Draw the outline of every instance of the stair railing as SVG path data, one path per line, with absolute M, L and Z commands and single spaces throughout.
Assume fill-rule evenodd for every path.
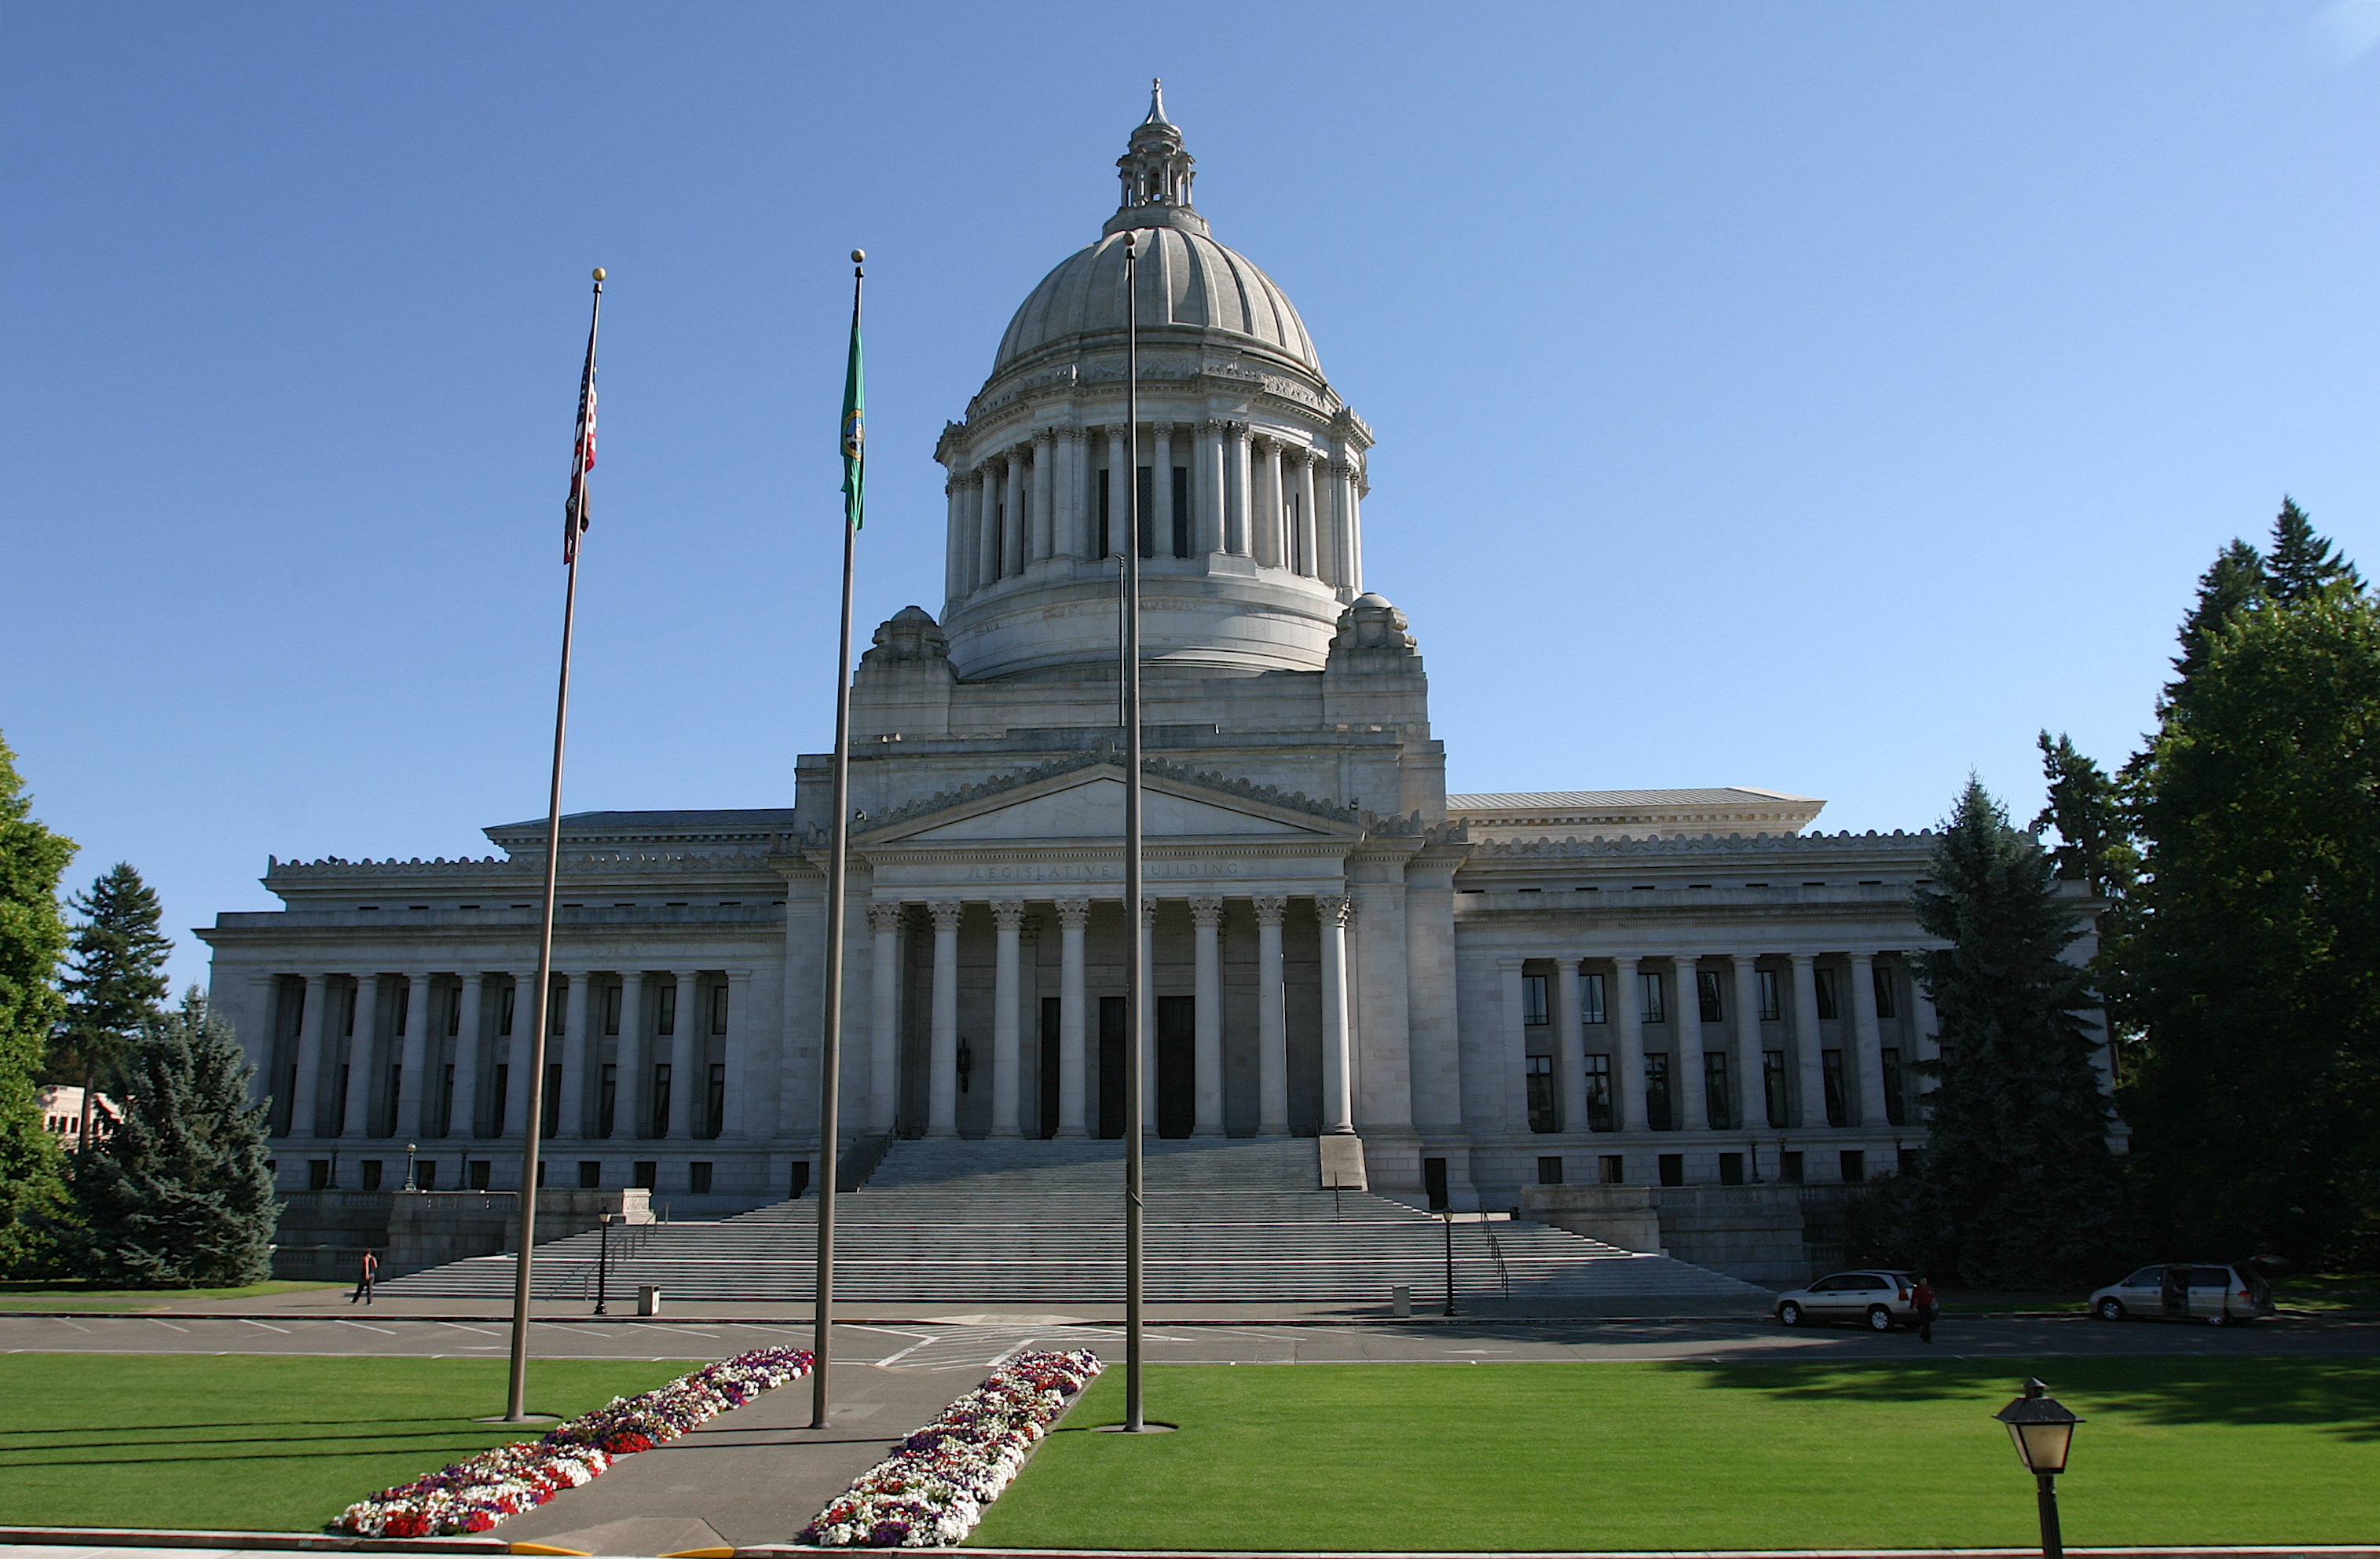
M 1486 1238 L 1489 1251 L 1497 1271 L 1502 1296 L 1507 1301 L 1512 1298 L 1509 1270 L 1492 1226 L 1486 1214 L 1481 1213 L 1479 1226 Z
M 889 1131 L 856 1140 L 842 1155 L 837 1172 L 836 1188 L 838 1194 L 856 1191 L 880 1166 L 894 1139 L 894 1133 Z

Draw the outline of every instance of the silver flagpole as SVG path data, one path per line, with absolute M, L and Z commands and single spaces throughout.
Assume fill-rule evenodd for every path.
M 1123 475 L 1126 491 L 1122 614 L 1122 716 L 1126 733 L 1124 847 L 1124 902 L 1127 942 L 1125 1082 L 1125 1351 L 1126 1432 L 1145 1430 L 1143 1381 L 1145 1058 L 1147 1017 L 1147 972 L 1144 966 L 1143 753 L 1140 677 L 1140 503 L 1138 489 L 1136 238 L 1128 231 L 1124 236 L 1127 458 Z
M 542 1134 L 543 1081 L 550 1005 L 565 753 L 579 545 L 587 526 L 589 443 L 593 434 L 596 346 L 605 272 L 599 267 L 592 272 L 593 293 L 568 512 L 565 517 L 565 594 L 551 776 L 538 967 L 529 1046 L 518 1217 L 515 1291 L 511 1329 L 508 1394 L 504 1421 L 519 1422 L 530 1418 L 526 1409 L 528 1330 L 530 1315 L 539 1162 Z
M 846 877 L 849 827 L 849 729 L 856 525 L 853 524 L 847 497 L 844 538 L 839 649 L 835 676 L 835 723 L 827 892 L 826 968 L 821 1056 L 814 1325 L 812 1429 L 830 1428 L 835 1213 L 839 1161 L 839 1068 L 844 1012 Z M 852 331 L 856 343 L 861 320 L 864 251 L 855 249 Z M 864 441 L 858 457 L 864 469 Z

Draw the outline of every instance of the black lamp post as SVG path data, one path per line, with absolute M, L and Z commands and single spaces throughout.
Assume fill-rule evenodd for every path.
M 2035 1476 L 2044 1559 L 2063 1559 L 2063 1547 L 2054 1479 L 2065 1469 L 2074 1427 L 2082 1421 L 2048 1395 L 2045 1384 L 2034 1378 L 2025 1382 L 2022 1395 L 1994 1416 L 2006 1425 L 2022 1464 Z
M 599 1214 L 599 1261 L 598 1286 L 593 1313 L 600 1316 L 607 1313 L 608 1239 L 613 1217 L 613 1214 L 605 1212 Z
M 406 1175 L 403 1189 L 407 1190 L 413 1190 L 418 1189 L 416 1181 L 418 1144 L 409 1141 L 407 1146 L 407 1160 Z
M 1456 1316 L 1455 1299 L 1455 1275 L 1452 1233 L 1452 1214 L 1451 1208 L 1442 1210 L 1441 1215 L 1444 1228 L 1445 1298 L 1443 1314 L 1448 1317 Z

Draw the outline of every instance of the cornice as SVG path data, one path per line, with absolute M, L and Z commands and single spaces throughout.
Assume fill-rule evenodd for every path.
M 1702 856 L 1758 853 L 1848 854 L 1890 849 L 1931 852 L 1938 837 L 1931 830 L 1853 833 L 1847 830 L 1838 834 L 1706 834 L 1696 837 L 1592 839 L 1566 838 L 1484 842 L 1474 848 L 1473 862 L 1481 864 L 1506 860 L 1625 856 Z

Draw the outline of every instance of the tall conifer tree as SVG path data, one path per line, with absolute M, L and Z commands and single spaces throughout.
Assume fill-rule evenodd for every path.
M 67 999 L 67 1014 L 53 1041 L 48 1073 L 51 1082 L 77 1084 L 85 1090 L 82 1141 L 90 1142 L 94 1090 L 118 1087 L 117 1072 L 125 1051 L 148 1021 L 159 1015 L 169 987 L 163 970 L 173 945 L 160 931 L 161 904 L 132 865 L 120 862 L 68 903 L 84 920 L 73 929 L 67 971 L 61 984 Z
M 0 1272 L 22 1271 L 38 1259 L 45 1243 L 42 1222 L 59 1203 L 61 1156 L 55 1139 L 43 1130 L 33 1091 L 48 1040 L 64 1007 L 53 982 L 68 937 L 56 895 L 59 880 L 77 847 L 30 816 L 31 800 L 16 770 L 12 750 L 0 739 Z
M 152 1018 L 125 1057 L 124 1118 L 114 1132 L 79 1156 L 72 1189 L 84 1228 L 83 1274 L 96 1283 L 147 1287 L 237 1286 L 267 1277 L 277 1208 L 266 1159 L 266 1106 L 249 1102 L 250 1068 L 228 1024 L 210 1011 L 202 993 L 192 987 L 176 1011 Z

